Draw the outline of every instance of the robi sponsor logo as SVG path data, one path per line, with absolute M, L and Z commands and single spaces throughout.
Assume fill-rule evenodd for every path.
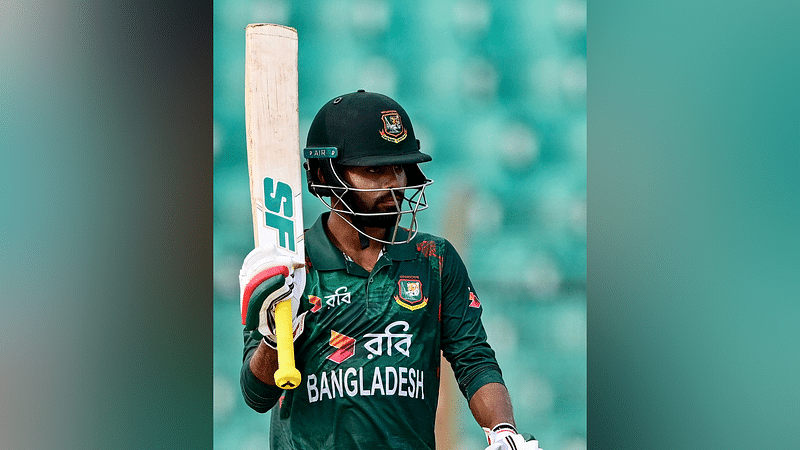
M 329 310 L 342 304 L 351 304 L 351 293 L 348 291 L 347 286 L 338 287 L 335 292 L 329 295 L 325 295 L 324 300 L 316 295 L 308 295 L 308 302 L 312 305 L 310 311 L 313 313 L 317 313 L 323 309 Z
M 307 390 L 309 403 L 344 397 L 367 396 L 375 395 L 405 397 L 420 399 L 424 399 L 424 372 L 413 368 L 391 367 L 376 367 L 371 376 L 367 372 L 366 376 L 363 367 L 332 370 L 333 371 L 307 375 L 305 382 Z
M 392 356 L 393 352 L 401 354 L 406 357 L 410 356 L 413 334 L 405 333 L 410 327 L 409 323 L 404 321 L 395 321 L 385 327 L 382 333 L 368 333 L 363 335 L 363 339 L 369 339 L 363 344 L 363 348 L 368 352 L 367 358 L 372 359 L 378 356 L 383 356 L 385 350 L 385 355 Z M 337 363 L 341 363 L 355 355 L 356 347 L 356 339 L 352 338 L 334 330 L 331 330 L 331 336 L 329 340 L 329 345 L 337 349 L 326 358 Z
M 418 368 L 389 366 L 366 369 L 362 366 L 335 369 L 317 374 L 306 374 L 305 381 L 309 403 L 345 397 L 381 395 L 424 399 L 424 371 Z M 395 354 L 403 355 L 401 361 L 410 356 L 413 334 L 407 332 L 411 326 L 406 321 L 395 321 L 386 326 L 381 332 L 364 334 L 359 340 L 363 343 L 363 349 L 367 351 L 366 359 L 376 361 L 384 355 L 391 356 Z M 362 365 L 359 361 L 353 362 L 356 351 L 363 352 L 356 346 L 357 340 L 332 329 L 328 344 L 335 349 L 325 358 L 339 365 L 350 360 L 353 365 Z
M 326 302 L 325 302 L 328 308 L 332 308 L 341 304 L 341 303 L 345 303 L 350 304 L 351 300 L 350 294 L 347 290 L 347 286 L 342 286 L 336 290 L 332 295 L 325 296 Z

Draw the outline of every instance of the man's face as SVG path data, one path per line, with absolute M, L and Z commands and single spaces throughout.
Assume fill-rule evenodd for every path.
M 349 167 L 344 168 L 342 176 L 349 185 L 357 189 L 379 189 L 402 188 L 407 186 L 407 178 L 403 165 L 388 165 L 386 166 Z M 367 192 L 351 191 L 356 211 L 365 213 L 390 212 L 400 212 L 404 190 Z M 376 226 L 388 227 L 395 224 L 396 215 L 374 216 L 377 221 Z

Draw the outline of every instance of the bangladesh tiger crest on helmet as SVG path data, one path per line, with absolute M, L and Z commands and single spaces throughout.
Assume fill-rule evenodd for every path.
M 386 140 L 394 143 L 398 143 L 402 141 L 407 137 L 407 133 L 400 116 L 396 110 L 391 110 L 387 111 L 383 111 L 382 114 L 383 128 L 380 132 L 381 137 Z

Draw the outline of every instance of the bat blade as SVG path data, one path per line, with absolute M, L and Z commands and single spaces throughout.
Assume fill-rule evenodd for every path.
M 299 146 L 298 91 L 297 57 L 298 41 L 296 29 L 274 24 L 251 24 L 246 27 L 245 90 L 245 106 L 247 150 L 255 247 L 275 247 L 277 256 L 287 256 L 298 262 L 305 261 L 302 208 L 301 164 Z M 299 385 L 300 375 L 294 364 L 291 312 L 282 302 L 276 310 L 276 332 L 279 368 L 276 372 L 276 384 L 289 390 Z

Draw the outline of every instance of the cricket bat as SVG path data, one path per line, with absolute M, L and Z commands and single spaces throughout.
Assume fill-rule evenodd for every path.
M 287 256 L 298 262 L 305 262 L 302 205 L 301 163 L 299 145 L 298 92 L 298 37 L 295 29 L 279 25 L 262 23 L 248 25 L 246 29 L 245 96 L 246 137 L 255 247 L 275 247 L 277 256 Z M 293 389 L 300 384 L 302 374 L 295 368 L 291 300 L 277 303 L 275 311 L 278 368 L 275 374 L 276 385 L 284 389 Z

